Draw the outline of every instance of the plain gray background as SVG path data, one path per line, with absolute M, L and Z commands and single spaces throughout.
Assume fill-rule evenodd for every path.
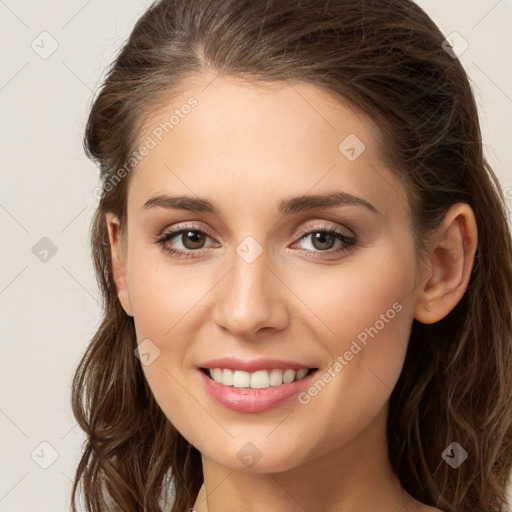
M 1 161 L 0 214 L 2 263 L 0 271 L 1 336 L 2 340 L 0 418 L 2 469 L 0 479 L 0 512 L 68 510 L 71 484 L 83 437 L 72 416 L 70 408 L 70 386 L 72 375 L 82 353 L 100 322 L 99 298 L 88 246 L 89 224 L 97 201 L 91 192 L 99 185 L 97 168 L 85 158 L 82 148 L 83 129 L 91 99 L 115 53 L 150 2 L 139 0 L 46 0 L 0 0 L 1 65 L 0 70 L 0 157 Z M 512 147 L 511 143 L 512 97 L 511 44 L 512 0 L 423 0 L 418 2 L 432 17 L 446 35 L 457 31 L 469 45 L 460 58 L 470 77 L 480 110 L 486 153 L 498 176 L 512 207 Z

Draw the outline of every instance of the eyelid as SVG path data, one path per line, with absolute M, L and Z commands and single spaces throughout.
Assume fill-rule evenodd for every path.
M 320 224 L 302 227 L 298 232 L 294 233 L 293 238 L 300 238 L 304 235 L 315 231 L 330 230 L 334 229 L 334 230 L 342 232 L 346 237 L 357 240 L 358 238 L 353 232 L 345 227 L 341 227 L 333 224 L 327 225 L 326 221 L 318 221 Z M 189 230 L 193 231 L 195 230 L 203 232 L 211 238 L 216 239 L 212 232 L 201 224 L 195 224 L 192 222 L 183 222 L 172 226 L 168 231 L 168 227 L 161 230 L 153 239 L 158 240 L 167 234 L 177 235 L 183 230 Z
M 195 224 L 192 222 L 183 222 L 171 226 L 171 227 L 168 226 L 161 230 L 154 238 L 156 240 L 160 239 L 165 236 L 169 234 L 173 234 L 175 236 L 184 230 L 197 231 L 203 232 L 211 238 L 213 239 L 215 238 L 212 231 L 201 224 Z
M 317 259 L 325 259 L 329 257 L 355 248 L 359 242 L 359 237 L 352 230 L 332 224 L 328 226 L 327 221 L 316 221 L 322 223 L 314 225 L 306 226 L 295 233 L 293 237 L 294 243 L 298 243 L 306 237 L 316 232 L 327 232 L 333 234 L 339 241 L 341 236 L 347 239 L 343 241 L 345 247 L 323 251 L 317 251 L 305 250 L 306 253 L 310 253 L 312 258 Z M 196 250 L 188 249 L 177 249 L 170 247 L 166 248 L 166 244 L 174 238 L 183 234 L 188 231 L 197 231 L 205 234 L 214 241 L 213 247 L 218 246 L 218 243 L 209 229 L 190 221 L 173 225 L 170 229 L 166 228 L 160 231 L 160 233 L 152 239 L 153 243 L 160 244 L 169 254 L 174 253 L 177 258 L 190 258 L 199 257 L 208 248 L 201 248 Z M 198 256 L 194 256 L 197 252 Z M 321 255 L 325 253 L 325 257 Z
M 329 225 L 324 221 L 320 221 L 323 223 L 320 225 L 316 225 L 302 228 L 293 236 L 300 238 L 304 235 L 309 234 L 312 232 L 330 230 L 334 230 L 341 233 L 347 237 L 351 239 L 358 240 L 358 237 L 350 230 L 344 227 L 340 227 L 336 225 Z

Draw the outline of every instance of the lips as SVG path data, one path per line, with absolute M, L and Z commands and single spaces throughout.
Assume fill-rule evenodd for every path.
M 310 365 L 292 361 L 266 359 L 248 360 L 242 360 L 234 358 L 221 358 L 202 363 L 198 368 L 201 379 L 208 393 L 220 404 L 232 410 L 240 412 L 253 413 L 266 411 L 277 406 L 298 393 L 309 385 L 318 369 L 314 363 Z

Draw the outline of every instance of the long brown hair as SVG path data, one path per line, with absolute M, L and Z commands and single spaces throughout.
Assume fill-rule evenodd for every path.
M 150 113 L 184 85 L 187 79 L 205 71 L 240 77 L 252 82 L 294 80 L 313 84 L 364 110 L 375 121 L 384 135 L 383 156 L 406 185 L 418 249 L 442 220 L 449 207 L 456 202 L 467 202 L 475 212 L 478 228 L 478 247 L 468 288 L 457 306 L 441 321 L 427 326 L 414 320 L 404 368 L 391 397 L 388 423 L 389 457 L 405 489 L 418 500 L 448 512 L 496 512 L 506 510 L 506 488 L 512 463 L 512 252 L 505 203 L 496 178 L 483 155 L 479 118 L 469 81 L 461 63 L 443 48 L 444 36 L 432 20 L 411 0 L 162 0 L 152 4 L 139 21 L 111 67 L 92 106 L 84 140 L 87 155 L 99 163 L 103 187 L 91 233 L 92 254 L 103 297 L 104 317 L 75 374 L 72 396 L 73 411 L 87 438 L 73 487 L 73 510 L 81 488 L 86 510 L 161 511 L 169 488 L 173 493 L 171 512 L 182 512 L 193 506 L 202 481 L 201 455 L 172 426 L 155 401 L 134 352 L 136 342 L 133 319 L 125 314 L 118 299 L 113 278 L 105 212 L 114 212 L 125 226 L 128 172 L 120 173 L 133 152 L 140 130 Z M 441 453 L 455 440 L 470 454 L 466 461 L 455 470 L 442 460 Z

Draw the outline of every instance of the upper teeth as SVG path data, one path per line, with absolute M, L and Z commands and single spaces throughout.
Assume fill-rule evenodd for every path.
M 285 370 L 279 369 L 265 370 L 261 370 L 254 372 L 249 372 L 238 370 L 214 368 L 209 370 L 210 376 L 217 382 L 227 386 L 233 386 L 239 388 L 266 388 L 292 382 L 301 379 L 307 374 L 308 370 L 305 368 L 297 370 L 289 369 Z

